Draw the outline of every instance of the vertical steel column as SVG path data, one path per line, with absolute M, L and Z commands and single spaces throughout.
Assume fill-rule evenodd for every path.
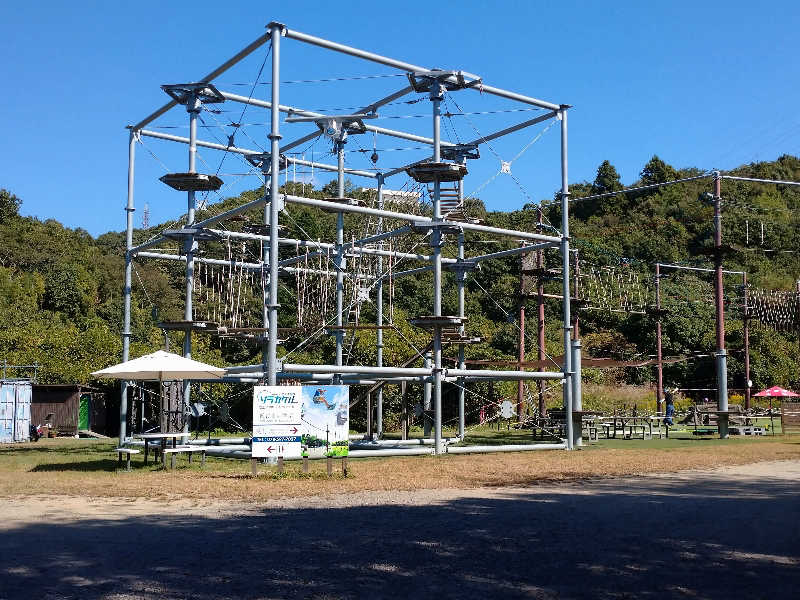
M 582 398 L 581 379 L 580 375 L 581 371 L 581 341 L 578 339 L 572 341 L 573 360 L 572 365 L 575 375 L 573 376 L 572 383 L 573 408 L 576 414 L 582 411 Z M 582 417 L 576 420 L 573 430 L 573 446 L 582 446 Z
M 574 286 L 574 296 L 576 300 L 580 300 L 580 277 L 579 254 L 579 249 L 571 249 L 575 257 Z M 577 307 L 573 314 L 573 323 L 572 340 L 580 340 L 580 332 L 579 313 Z
M 545 314 L 543 277 L 544 265 L 544 250 L 537 250 L 537 299 L 538 361 L 542 364 L 545 360 Z M 538 399 L 539 413 L 540 417 L 544 417 L 546 413 L 546 405 L 544 395 L 544 380 L 538 381 Z M 540 226 L 540 232 L 543 221 L 543 211 L 540 203 L 538 211 L 538 222 Z
M 745 383 L 745 410 L 750 410 L 751 398 L 750 361 L 749 332 L 748 297 L 748 290 L 747 273 L 742 273 L 743 297 L 743 333 L 744 355 Z
M 278 271 L 279 251 L 278 247 L 279 231 L 279 212 L 280 138 L 279 128 L 280 116 L 279 107 L 280 85 L 280 47 L 281 37 L 286 29 L 281 23 L 271 22 L 269 26 L 272 48 L 271 119 L 271 127 L 269 137 L 271 144 L 271 157 L 269 220 L 270 239 L 269 244 L 269 304 L 267 383 L 274 386 L 277 382 L 278 308 Z
M 465 381 L 463 377 L 458 379 L 458 417 L 459 421 L 458 432 L 459 438 L 463 439 L 465 432 Z M 458 315 L 463 318 L 465 315 L 465 285 L 466 271 L 460 268 L 457 272 L 458 298 Z M 458 235 L 458 257 L 459 261 L 463 261 L 465 257 L 465 236 L 462 228 Z M 465 347 L 463 343 L 460 343 L 458 349 L 458 368 L 462 370 L 465 369 Z M 463 202 L 463 180 L 459 182 L 459 200 Z M 462 320 L 459 330 L 460 336 L 463 338 L 465 334 L 465 327 Z
M 382 328 L 383 324 L 383 257 L 379 255 L 377 261 L 378 265 L 377 274 L 378 280 L 376 288 L 376 323 L 378 327 L 376 334 L 376 363 L 378 367 L 383 367 L 383 332 Z M 380 386 L 377 391 L 376 404 L 376 432 L 379 439 L 383 436 L 383 386 Z M 379 210 L 383 210 L 384 205 L 383 196 L 383 188 L 384 182 L 382 174 L 378 174 L 377 183 L 377 204 Z M 383 233 L 383 217 L 378 217 L 378 226 L 377 233 Z M 379 241 L 379 249 L 382 250 L 384 246 L 383 241 Z
M 126 243 L 124 289 L 123 288 L 124 305 L 122 343 L 123 347 L 122 356 L 122 362 L 129 360 L 131 329 L 131 303 L 132 281 L 132 257 L 129 252 L 133 246 L 134 194 L 135 154 L 135 146 L 138 132 L 131 130 L 129 136 L 129 151 L 126 212 Z M 121 381 L 119 435 L 120 447 L 125 443 L 127 434 L 128 381 Z
M 524 254 L 520 256 L 519 303 L 519 329 L 518 352 L 518 370 L 522 371 L 525 358 L 525 330 L 526 326 L 525 319 L 525 305 L 526 299 L 523 281 L 524 280 L 523 269 L 525 258 Z M 520 423 L 523 419 L 524 383 L 521 379 L 517 383 L 517 418 Z
M 563 387 L 563 402 L 565 411 L 567 434 L 567 447 L 570 451 L 574 447 L 572 414 L 573 410 L 572 399 L 572 380 L 573 376 L 571 356 L 572 352 L 571 345 L 570 282 L 569 209 L 568 167 L 567 154 L 567 107 L 562 107 L 558 114 L 561 120 L 561 195 L 562 229 L 561 243 L 562 265 L 563 305 L 564 353 L 563 369 L 565 376 L 565 381 Z
M 662 343 L 662 324 L 661 305 L 660 282 L 661 275 L 660 272 L 660 264 L 656 262 L 655 269 L 655 285 L 656 301 L 657 319 L 656 328 L 657 386 L 657 412 L 661 412 L 664 397 L 663 382 L 663 366 Z
M 432 422 L 430 418 L 430 414 L 432 407 L 432 384 L 427 378 L 423 384 L 423 436 L 426 438 L 430 438 L 432 431 Z M 423 367 L 430 370 L 432 360 L 430 352 L 426 352 L 423 359 Z
M 335 337 L 336 345 L 336 352 L 335 363 L 338 367 L 343 365 L 344 322 L 343 317 L 344 271 L 345 266 L 344 251 L 344 221 L 343 212 L 339 210 L 337 214 L 336 229 L 336 257 L 335 261 L 336 273 L 336 324 L 337 328 Z M 338 164 L 337 187 L 337 196 L 341 199 L 345 197 L 344 182 L 344 139 L 340 139 L 335 142 L 335 149 L 337 153 Z M 334 376 L 334 384 L 341 384 L 341 373 Z
M 714 237 L 715 259 L 715 295 L 716 319 L 717 369 L 718 409 L 721 413 L 725 413 L 728 409 L 727 384 L 727 355 L 725 345 L 724 298 L 722 262 L 722 228 L 721 205 L 721 179 L 719 171 L 714 171 Z M 724 439 L 728 437 L 728 414 L 719 414 L 718 416 L 719 436 Z
M 196 244 L 194 236 L 190 235 L 185 237 L 184 246 L 184 251 L 186 258 L 186 276 L 184 321 L 186 325 L 183 350 L 183 356 L 191 359 L 192 349 L 192 332 L 191 323 L 193 319 L 194 256 L 196 249 Z M 197 119 L 202 107 L 201 101 L 198 95 L 193 94 L 187 102 L 187 110 L 190 119 L 189 142 L 189 173 L 196 173 L 197 133 Z M 191 399 L 191 383 L 188 379 L 183 381 L 183 413 L 184 423 L 182 428 L 183 434 L 188 434 L 189 428 L 189 420 L 187 416 Z M 195 221 L 196 200 L 195 191 L 191 190 L 187 192 L 187 228 L 191 227 Z
M 434 329 L 433 351 L 434 355 L 434 438 L 435 446 L 434 450 L 437 455 L 442 452 L 441 440 L 442 434 L 442 358 L 441 327 L 437 325 Z M 432 235 L 434 294 L 434 316 L 439 317 L 442 313 L 442 269 L 441 244 L 442 238 L 441 230 L 435 223 Z M 441 162 L 440 143 L 441 102 L 443 98 L 443 91 L 440 82 L 434 82 L 430 89 L 430 98 L 433 104 L 433 162 Z M 441 189 L 440 182 L 437 178 L 434 183 L 433 218 L 435 222 L 441 221 L 440 193 Z

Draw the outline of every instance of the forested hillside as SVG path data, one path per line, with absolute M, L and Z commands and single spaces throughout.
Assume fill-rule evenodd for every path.
M 118 362 L 121 352 L 124 233 L 108 233 L 94 239 L 82 229 L 70 230 L 55 221 L 19 216 L 20 199 L 4 189 L 0 194 L 0 360 L 10 364 L 39 364 L 38 381 L 51 383 L 88 382 L 90 371 Z M 653 306 L 653 263 L 657 261 L 709 267 L 712 261 L 704 252 L 712 243 L 712 208 L 699 197 L 712 186 L 708 178 L 666 188 L 580 202 L 582 196 L 621 189 L 619 176 L 608 160 L 598 167 L 596 180 L 572 184 L 572 244 L 578 251 L 585 308 L 579 312 L 585 356 L 635 361 L 655 354 L 655 326 L 647 308 Z M 725 259 L 725 269 L 747 271 L 750 284 L 756 288 L 793 290 L 800 273 L 799 188 L 787 186 L 725 181 L 722 188 L 724 241 L 733 250 Z M 469 359 L 515 360 L 518 334 L 516 318 L 519 300 L 520 258 L 489 261 L 469 279 L 467 300 L 468 334 L 481 336 L 486 343 L 467 347 Z M 672 272 L 662 279 L 664 318 L 664 355 L 678 357 L 714 351 L 713 293 L 710 274 Z M 143 259 L 136 263 L 133 286 L 132 357 L 154 350 L 165 343 L 157 322 L 182 319 L 183 265 Z M 333 338 L 324 335 L 292 350 L 324 321 L 309 296 L 321 297 L 320 280 L 282 278 L 280 326 L 287 327 L 282 352 L 291 351 L 292 362 L 333 360 Z M 387 316 L 398 328 L 387 331 L 386 361 L 397 365 L 425 343 L 425 334 L 408 325 L 405 319 L 432 311 L 431 274 L 394 280 L 387 290 Z M 799 386 L 796 330 L 778 331 L 754 323 L 751 332 L 752 378 L 756 387 L 770 385 Z M 222 268 L 200 270 L 196 318 L 233 317 L 233 307 L 223 307 L 222 294 L 230 292 L 238 273 Z M 249 340 L 197 335 L 195 357 L 217 364 L 258 362 L 261 347 Z M 726 277 L 727 326 L 732 388 L 743 387 L 740 277 Z M 287 237 L 333 241 L 334 216 L 312 208 L 289 206 L 285 221 Z M 239 272 L 234 313 L 240 327 L 260 326 L 260 280 Z M 514 212 L 486 212 L 480 201 L 471 201 L 468 212 L 491 225 L 535 231 L 538 211 L 532 204 Z M 667 382 L 688 387 L 711 383 L 711 357 L 672 363 L 666 369 Z M 755 163 L 734 170 L 735 175 L 800 181 L 800 159 L 785 155 L 774 162 Z M 653 366 L 586 370 L 587 381 L 648 385 L 653 380 Z M 220 241 L 203 246 L 208 256 L 256 263 L 261 250 L 258 244 Z M 701 174 L 697 169 L 676 169 L 654 156 L 642 169 L 639 186 Z M 635 282 L 639 297 L 617 313 L 602 287 L 609 276 Z M 361 331 L 347 341 L 351 364 L 367 364 L 374 360 L 375 331 Z M 558 300 L 548 299 L 546 309 L 548 354 L 561 355 Z M 467 235 L 468 256 L 514 247 L 513 241 L 497 243 L 482 235 Z M 254 190 L 201 211 L 198 219 L 264 193 Z M 287 184 L 292 193 L 324 197 L 333 195 L 333 184 L 311 191 L 309 185 Z M 444 294 L 445 313 L 456 313 L 455 279 L 449 273 Z M 361 217 L 347 217 L 348 239 L 373 226 Z M 543 201 L 545 223 L 560 224 L 558 201 Z M 282 257 L 296 257 L 307 266 L 324 266 L 318 256 L 309 263 L 300 248 L 282 248 Z M 361 305 L 359 319 L 369 323 L 374 316 L 374 295 Z M 232 231 L 260 221 L 259 209 L 247 219 L 224 224 Z M 167 224 L 136 232 L 136 242 L 148 240 Z M 528 358 L 536 359 L 535 326 L 529 329 Z M 559 267 L 557 252 L 548 250 L 546 268 Z M 180 348 L 181 334 L 171 333 L 173 348 Z M 558 293 L 557 281 L 546 284 L 548 293 Z M 349 191 L 369 201 L 370 192 Z M 529 315 L 535 314 L 533 300 L 528 300 Z M 426 251 L 427 242 L 420 243 L 416 251 Z M 419 240 L 401 247 L 410 250 Z M 297 306 L 306 307 L 298 319 Z M 396 269 L 416 266 L 407 262 Z M 423 202 L 417 210 L 430 210 Z

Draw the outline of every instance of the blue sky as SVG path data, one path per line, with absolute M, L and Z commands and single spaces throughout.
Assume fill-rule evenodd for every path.
M 4 3 L 0 9 L 0 71 L 4 89 L 0 106 L 0 185 L 23 198 L 23 213 L 86 229 L 94 235 L 123 228 L 127 170 L 127 125 L 140 119 L 167 100 L 159 85 L 197 79 L 261 34 L 266 23 L 276 19 L 294 29 L 417 64 L 477 73 L 489 84 L 574 107 L 570 112 L 570 181 L 592 180 L 599 162 L 610 159 L 629 184 L 654 152 L 676 167 L 731 168 L 743 163 L 799 153 L 798 42 L 795 30 L 800 12 L 796 2 L 770 2 L 761 10 L 746 2 L 452 2 L 269 2 L 196 2 L 78 3 Z M 337 109 L 364 105 L 403 86 L 404 80 L 388 68 L 284 40 L 282 80 L 382 75 L 370 80 L 282 85 L 282 102 L 309 109 Z M 552 195 L 559 182 L 557 126 L 547 131 L 511 165 L 515 178 L 497 174 L 501 159 L 510 160 L 545 129 L 541 125 L 482 149 L 482 160 L 471 162 L 466 192 L 477 192 L 490 208 L 509 210 Z M 180 217 L 186 198 L 156 181 L 164 172 L 186 170 L 186 147 L 147 139 L 137 150 L 136 221 L 140 225 L 143 203 L 149 204 L 152 223 Z M 503 112 L 525 107 L 466 90 L 453 95 L 450 111 L 474 113 L 449 119 L 443 135 L 467 140 L 535 116 L 536 112 Z M 411 143 L 383 137 L 359 136 L 348 144 L 348 165 L 365 169 L 374 144 L 382 169 L 397 166 L 425 155 Z M 199 170 L 221 173 L 230 194 L 259 185 L 240 159 L 205 150 Z M 376 125 L 430 135 L 429 101 L 386 107 Z M 220 78 L 220 88 L 247 96 L 266 55 L 266 47 Z M 227 140 L 230 122 L 240 118 L 242 105 L 224 103 L 219 114 L 207 113 L 200 137 Z M 266 112 L 248 108 L 236 144 L 255 148 L 266 143 Z M 178 135 L 186 135 L 186 112 L 176 108 L 153 126 Z M 321 139 L 305 157 L 330 163 L 329 146 Z M 285 140 L 308 133 L 310 125 L 283 125 Z M 270 86 L 257 85 L 253 96 L 268 99 Z M 402 176 L 387 183 L 393 189 L 408 183 Z M 315 173 L 317 185 L 332 177 Z M 269 81 L 268 65 L 260 81 Z

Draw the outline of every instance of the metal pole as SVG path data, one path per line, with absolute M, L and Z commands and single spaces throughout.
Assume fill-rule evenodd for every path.
M 378 256 L 377 274 L 378 278 L 376 288 L 376 323 L 379 327 L 376 332 L 376 363 L 378 367 L 383 367 L 383 331 L 381 328 L 383 324 L 383 280 L 381 276 L 383 273 L 383 256 Z M 376 406 L 376 432 L 379 439 L 383 436 L 383 385 L 377 389 Z M 377 204 L 379 209 L 383 210 L 383 179 L 380 175 L 377 180 Z M 383 218 L 378 216 L 378 234 L 382 233 L 383 223 Z M 379 242 L 379 249 L 383 250 L 383 242 Z
M 715 291 L 717 364 L 718 410 L 722 413 L 728 411 L 727 383 L 727 357 L 725 345 L 724 300 L 722 260 L 721 178 L 719 171 L 714 171 L 714 237 L 715 259 Z M 720 414 L 718 420 L 720 438 L 728 438 L 728 418 L 727 414 Z
M 441 442 L 442 433 L 441 429 L 442 421 L 442 356 L 441 327 L 437 326 L 434 330 L 433 350 L 434 356 L 434 424 L 435 454 L 440 454 L 443 450 Z M 441 231 L 438 227 L 434 227 L 431 240 L 433 255 L 434 301 L 434 316 L 439 317 L 442 313 L 442 259 L 441 252 L 442 238 Z M 432 84 L 430 90 L 430 98 L 433 104 L 433 156 L 434 162 L 441 162 L 441 138 L 440 133 L 441 111 L 441 102 L 443 98 L 443 90 L 441 84 L 437 81 Z M 440 201 L 440 182 L 437 178 L 434 183 L 433 212 L 433 218 L 434 222 L 442 221 Z
M 660 272 L 660 264 L 656 262 L 655 269 L 655 286 L 656 300 L 657 320 L 656 327 L 657 385 L 657 412 L 661 412 L 664 395 L 663 384 L 663 366 L 662 343 L 662 324 L 661 305 L 660 282 L 661 275 Z
M 336 233 L 336 256 L 335 260 L 336 274 L 336 323 L 337 329 L 335 333 L 336 351 L 335 364 L 341 366 L 343 362 L 343 345 L 344 341 L 343 316 L 344 270 L 345 266 L 344 251 L 344 221 L 343 212 L 337 212 Z M 338 175 L 337 180 L 338 198 L 344 198 L 344 138 L 336 141 L 335 145 L 338 161 Z M 338 385 L 340 376 L 335 380 Z
M 572 341 L 573 361 L 573 369 L 575 373 L 572 379 L 573 408 L 576 413 L 582 412 L 582 396 L 580 372 L 581 372 L 581 341 L 578 339 Z M 573 446 L 582 446 L 582 430 L 581 419 L 578 419 L 573 429 Z
M 427 438 L 431 436 L 431 426 L 430 413 L 432 405 L 432 384 L 427 378 L 423 385 L 423 435 Z M 431 356 L 430 352 L 426 352 L 424 356 L 423 365 L 424 369 L 429 371 L 431 367 Z
M 269 256 L 269 279 L 268 312 L 267 383 L 274 386 L 277 382 L 278 308 L 278 267 L 279 251 L 278 247 L 279 229 L 279 215 L 278 206 L 280 167 L 280 144 L 281 136 L 279 132 L 280 113 L 279 109 L 280 83 L 280 42 L 286 28 L 280 23 L 273 22 L 268 25 L 272 45 L 271 128 L 269 137 L 271 144 L 271 157 L 269 223 L 270 233 Z
M 751 405 L 751 398 L 750 361 L 749 332 L 748 297 L 748 290 L 747 273 L 742 273 L 743 297 L 743 333 L 744 355 L 745 383 L 745 410 L 749 410 Z
M 129 360 L 129 355 L 131 331 L 131 302 L 132 280 L 132 260 L 131 249 L 133 245 L 134 211 L 134 188 L 136 132 L 131 130 L 129 136 L 129 152 L 126 215 L 126 247 L 124 285 L 123 293 L 124 299 L 124 308 L 122 341 L 123 345 L 122 362 Z M 127 428 L 127 416 L 128 382 L 124 380 L 121 385 L 119 432 L 120 447 L 126 442 Z
M 540 249 L 537 253 L 537 269 L 538 273 L 537 280 L 537 318 L 538 340 L 538 360 L 542 363 L 545 359 L 545 315 L 543 274 L 544 264 L 544 251 Z M 540 417 L 544 417 L 546 413 L 546 405 L 544 395 L 544 382 L 540 381 L 538 387 L 538 397 L 539 413 Z M 538 224 L 543 225 L 543 212 L 540 204 L 538 212 Z
M 457 383 L 458 387 L 458 399 L 459 437 L 463 440 L 465 433 L 465 382 L 463 378 L 460 378 Z M 466 273 L 463 269 L 458 271 L 457 275 L 458 295 L 458 311 L 459 317 L 464 317 L 465 313 L 465 283 Z M 463 230 L 460 230 L 458 236 L 458 259 L 463 261 L 465 253 L 465 240 Z M 461 342 L 458 349 L 458 368 L 462 370 L 466 369 L 465 358 L 465 346 Z M 463 200 L 463 180 L 459 182 L 459 201 Z M 462 321 L 459 330 L 460 336 L 463 338 L 465 334 L 465 327 Z
M 428 72 L 426 68 L 422 67 L 344 45 L 293 30 L 289 30 L 287 36 L 294 39 L 356 57 L 382 64 L 401 70 L 412 72 Z M 565 108 L 554 104 L 491 86 L 483 85 L 473 87 L 477 90 L 490 94 L 552 110 L 557 110 Z M 457 81 L 452 75 L 448 80 Z
M 575 257 L 574 291 L 574 297 L 579 300 L 580 297 L 580 277 L 579 254 L 579 250 L 577 249 L 572 250 Z M 573 318 L 573 328 L 572 337 L 574 341 L 580 339 L 580 327 L 578 310 L 576 308 Z
M 567 449 L 573 449 L 572 394 L 572 382 L 571 339 L 570 290 L 569 273 L 570 269 L 569 234 L 569 200 L 567 147 L 567 111 L 565 107 L 560 110 L 561 124 L 561 170 L 562 180 L 561 191 L 562 233 L 561 242 L 562 263 L 563 307 L 563 330 L 564 358 L 563 371 L 565 378 L 563 389 L 563 402 L 565 410 L 567 433 Z
M 193 320 L 194 254 L 197 248 L 193 235 L 188 235 L 184 243 L 184 253 L 186 257 L 185 296 L 185 303 L 184 320 L 187 325 L 184 338 L 183 356 L 191 359 L 192 349 L 192 330 L 189 325 Z M 197 133 L 197 119 L 202 107 L 200 99 L 197 95 L 193 95 L 186 104 L 190 122 L 189 135 L 189 173 L 196 173 Z M 184 434 L 188 434 L 189 428 L 189 420 L 187 416 L 191 399 L 191 383 L 188 379 L 183 381 L 183 415 L 184 421 L 182 429 Z M 196 207 L 195 190 L 187 191 L 187 228 L 194 224 Z
M 525 329 L 526 325 L 525 320 L 525 293 L 523 287 L 523 277 L 522 268 L 524 264 L 524 255 L 520 259 L 520 270 L 519 318 L 518 369 L 522 371 L 522 365 L 525 360 Z M 520 380 L 517 387 L 517 418 L 520 423 L 523 420 L 524 390 L 524 382 Z

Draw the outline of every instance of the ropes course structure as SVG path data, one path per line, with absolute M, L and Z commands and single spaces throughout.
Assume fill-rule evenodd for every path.
M 123 361 L 129 358 L 131 330 L 130 295 L 133 262 L 145 259 L 182 262 L 185 266 L 184 318 L 169 327 L 184 333 L 183 356 L 191 356 L 194 332 L 244 336 L 262 346 L 262 360 L 258 364 L 229 366 L 221 383 L 313 382 L 376 387 L 377 434 L 382 435 L 383 386 L 412 383 L 429 389 L 434 455 L 450 451 L 442 439 L 443 387 L 457 390 L 458 439 L 465 438 L 465 393 L 472 381 L 556 381 L 567 415 L 580 408 L 580 367 L 572 368 L 574 345 L 565 335 L 563 364 L 553 371 L 467 369 L 463 349 L 481 339 L 468 337 L 465 295 L 472 271 L 482 262 L 556 249 L 561 257 L 562 320 L 571 322 L 569 210 L 567 176 L 567 106 L 488 85 L 482 77 L 460 70 L 430 69 L 322 39 L 272 22 L 266 32 L 220 66 L 192 83 L 162 85 L 170 101 L 130 127 Z M 561 227 L 544 222 L 536 233 L 486 225 L 467 210 L 464 182 L 473 164 L 481 167 L 481 146 L 488 148 L 499 166 L 475 171 L 489 178 L 476 192 L 495 182 L 509 181 L 528 202 L 524 170 L 511 170 L 549 130 L 559 131 Z M 148 145 L 147 151 L 168 172 L 159 179 L 173 190 L 185 193 L 187 210 L 170 227 L 143 243 L 133 244 L 135 150 L 144 138 L 189 146 L 189 169 L 170 170 Z M 381 64 L 394 70 L 387 74 L 284 80 L 280 76 L 282 43 L 299 43 Z M 405 83 L 373 101 L 345 109 L 307 109 L 280 103 L 281 85 L 390 84 L 399 78 Z M 409 320 L 429 344 L 414 344 L 395 322 L 394 297 L 399 279 L 432 274 L 433 303 L 429 312 Z M 611 273 L 590 271 L 583 278 L 601 306 L 637 307 L 636 282 Z M 210 209 L 209 194 L 219 195 L 231 174 L 236 178 L 258 177 L 263 186 L 263 197 L 250 196 L 198 220 L 197 210 Z M 257 60 L 255 81 L 237 84 L 248 89 L 248 96 L 228 92 L 215 80 L 251 55 Z M 402 367 L 383 364 L 383 330 L 390 329 L 416 352 Z M 291 359 L 328 334 L 336 343 L 333 364 L 290 363 Z M 376 331 L 373 365 L 352 364 L 356 331 Z M 467 240 L 485 237 L 523 245 L 507 250 L 467 256 Z M 320 210 L 335 217 L 335 227 L 310 235 L 298 214 Z M 451 272 L 458 295 L 458 314 L 443 314 L 443 281 Z M 183 126 L 158 120 L 179 106 L 188 114 L 188 137 L 176 134 Z M 322 188 L 328 197 L 306 192 L 322 173 L 336 174 L 336 184 Z M 500 139 L 535 127 L 531 139 L 513 148 L 504 147 Z M 291 348 L 279 339 L 279 325 L 290 325 L 303 338 Z M 485 132 L 475 122 L 479 119 L 511 119 L 498 129 Z M 566 441 L 538 447 L 573 448 L 576 437 L 569 417 Z M 455 368 L 443 365 L 444 345 L 458 346 Z M 390 111 L 426 102 L 431 110 L 398 116 Z M 408 152 L 414 157 L 398 166 L 384 163 Z M 121 418 L 127 411 L 127 384 L 123 384 L 120 407 Z M 231 168 L 221 171 L 226 159 L 240 160 L 244 169 Z M 369 181 L 360 193 L 344 177 Z M 391 129 L 375 123 L 382 119 L 404 125 L 405 129 Z M 517 113 L 536 112 L 535 116 L 514 123 Z M 206 153 L 222 153 L 215 169 Z M 184 384 L 184 404 L 190 405 L 191 386 Z M 240 224 L 261 212 L 260 223 Z M 259 98 L 264 86 L 272 93 L 269 100 Z M 314 148 L 322 141 L 330 143 L 330 151 Z M 466 96 L 482 103 L 473 110 Z M 403 140 L 400 147 L 378 141 Z M 123 418 L 119 440 L 127 438 Z M 212 173 L 197 172 L 198 162 Z M 385 184 L 406 178 L 391 189 Z M 358 143 L 366 134 L 371 143 Z

